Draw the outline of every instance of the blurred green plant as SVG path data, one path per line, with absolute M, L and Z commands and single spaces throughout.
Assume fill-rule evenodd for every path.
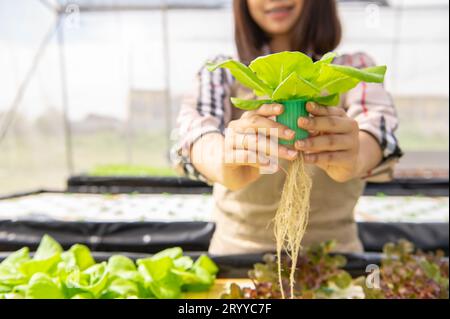
M 426 254 L 420 251 L 416 252 L 413 244 L 401 239 L 398 243 L 389 243 L 385 245 L 383 258 L 379 273 L 380 277 L 380 287 L 368 288 L 365 276 L 354 279 L 342 268 L 347 264 L 344 256 L 330 254 L 335 244 L 331 241 L 303 251 L 299 257 L 295 278 L 295 298 L 304 299 L 357 298 L 376 299 L 449 299 L 449 263 L 441 251 Z M 265 255 L 263 264 L 256 264 L 249 274 L 253 282 L 254 288 L 242 288 L 235 284 L 231 284 L 230 291 L 221 296 L 226 299 L 277 299 L 282 297 L 278 282 L 276 258 L 272 255 Z M 285 258 L 283 261 L 284 269 L 282 273 L 283 281 L 288 281 L 288 270 L 290 266 Z
M 351 275 L 343 269 L 347 262 L 345 256 L 329 254 L 335 246 L 335 241 L 329 241 L 320 245 L 316 245 L 302 252 L 298 259 L 295 280 L 294 294 L 295 298 L 304 299 L 327 299 L 340 298 L 343 296 L 349 296 L 352 298 L 363 298 L 364 296 L 362 289 L 354 284 Z M 254 266 L 254 269 L 249 272 L 249 276 L 253 283 L 255 288 L 241 288 L 234 284 L 230 287 L 229 293 L 224 294 L 222 298 L 229 299 L 278 299 L 282 297 L 278 279 L 278 268 L 275 255 L 266 255 L 264 258 L 264 263 L 259 263 Z M 283 286 L 288 290 L 290 262 L 288 258 L 284 258 L 282 274 Z M 286 289 L 285 294 L 289 294 Z
M 102 177 L 109 176 L 120 176 L 143 177 L 148 177 L 152 176 L 157 177 L 172 177 L 177 176 L 176 172 L 172 168 L 168 167 L 160 167 L 142 166 L 119 164 L 113 164 L 109 165 L 101 165 L 96 167 L 90 171 L 88 175 L 93 176 L 98 176 Z

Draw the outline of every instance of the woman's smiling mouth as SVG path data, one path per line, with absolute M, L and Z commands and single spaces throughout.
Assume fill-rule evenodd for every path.
M 291 15 L 295 6 L 291 5 L 287 6 L 279 6 L 265 11 L 265 14 L 269 17 L 276 20 L 282 20 L 286 18 Z

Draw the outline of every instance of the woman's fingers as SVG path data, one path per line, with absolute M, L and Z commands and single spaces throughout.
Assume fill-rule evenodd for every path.
M 263 104 L 256 112 L 256 114 L 259 115 L 267 117 L 277 116 L 282 114 L 284 111 L 284 106 L 280 104 Z
M 270 158 L 262 154 L 257 154 L 256 152 L 248 150 L 241 149 L 239 150 L 235 150 L 229 153 L 225 161 L 226 164 L 234 165 L 239 164 L 237 165 L 242 165 L 256 167 L 266 166 L 270 165 Z
M 248 166 L 260 169 L 266 169 L 266 172 L 275 173 L 277 172 L 279 168 L 278 161 L 275 159 L 265 155 L 262 153 L 258 153 L 254 151 L 241 149 L 239 150 L 234 150 L 227 155 L 225 161 L 225 165 L 236 166 Z
M 233 138 L 235 138 L 234 149 L 241 149 L 253 151 L 259 154 L 261 153 L 272 158 L 280 158 L 285 159 L 291 161 L 297 158 L 298 154 L 298 151 L 290 149 L 284 146 L 280 145 L 275 141 L 270 139 L 263 135 L 259 134 L 238 134 Z
M 316 103 L 312 102 L 308 102 L 306 107 L 308 112 L 311 114 L 315 116 L 334 116 L 341 117 L 346 116 L 346 113 L 344 109 L 340 107 L 332 107 L 322 106 Z
M 265 104 L 260 107 L 257 110 L 244 112 L 241 118 L 246 118 L 250 117 L 254 115 L 258 115 L 266 117 L 275 117 L 281 115 L 284 111 L 284 106 L 281 104 Z
M 311 164 L 317 165 L 322 167 L 326 167 L 343 164 L 344 163 L 348 163 L 349 159 L 353 159 L 353 154 L 349 151 L 341 151 L 339 152 L 326 152 L 314 154 L 305 154 L 304 159 L 306 163 Z
M 281 124 L 260 115 L 252 114 L 242 117 L 238 120 L 230 122 L 228 128 L 232 130 L 236 133 L 255 133 L 259 131 L 263 133 L 268 136 L 273 136 L 271 129 L 273 129 L 277 136 L 282 139 L 287 140 L 292 140 L 295 136 L 295 132 L 287 127 Z
M 300 140 L 295 143 L 295 148 L 300 151 L 310 152 L 317 153 L 315 152 L 332 151 L 339 151 L 348 150 L 352 148 L 355 143 L 352 135 L 346 134 L 331 134 L 327 135 L 323 135 L 309 138 L 304 140 Z
M 306 118 L 306 117 L 298 119 L 298 126 L 303 129 L 310 131 L 315 131 L 331 133 L 348 133 L 358 129 L 358 125 L 356 121 L 352 119 L 347 117 L 331 116 L 324 116 L 322 117 L 312 117 Z

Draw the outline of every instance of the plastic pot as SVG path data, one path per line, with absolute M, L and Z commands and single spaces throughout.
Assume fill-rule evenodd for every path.
M 303 99 L 297 99 L 295 100 L 290 100 L 281 102 L 285 109 L 283 114 L 277 117 L 277 122 L 286 126 L 296 132 L 296 136 L 295 139 L 288 141 L 284 140 L 280 140 L 280 144 L 287 145 L 294 145 L 295 141 L 305 139 L 309 137 L 309 133 L 306 131 L 298 127 L 298 119 L 301 117 L 309 117 L 309 113 L 306 109 L 306 105 L 308 101 Z

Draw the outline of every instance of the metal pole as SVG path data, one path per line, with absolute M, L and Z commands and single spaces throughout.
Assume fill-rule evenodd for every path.
M 55 5 L 51 3 L 46 0 L 39 0 L 40 3 L 44 6 L 50 10 L 55 13 L 58 13 L 61 9 L 61 8 L 58 3 Z
M 70 123 L 68 115 L 69 109 L 68 91 L 67 80 L 66 64 L 64 40 L 64 23 L 60 23 L 60 24 L 57 30 L 57 34 L 59 53 L 60 74 L 61 86 L 62 109 L 63 113 L 64 129 L 65 146 L 66 154 L 66 161 L 69 174 L 72 175 L 74 171 L 73 159 L 72 138 Z M 65 13 L 59 13 L 59 19 L 63 22 Z
M 167 146 L 170 147 L 171 130 L 172 124 L 171 96 L 170 79 L 170 48 L 168 28 L 168 5 L 167 0 L 163 0 L 162 17 L 163 39 L 164 70 L 165 76 L 165 99 L 166 107 L 165 105 L 166 127 L 166 138 Z M 169 151 L 166 155 L 169 156 Z
M 133 100 L 132 91 L 134 87 L 133 82 L 134 70 L 134 66 L 132 54 L 132 50 L 128 45 L 126 49 L 127 59 L 127 70 L 128 74 L 127 81 L 128 90 L 127 107 L 127 115 L 125 133 L 126 155 L 126 160 L 128 165 L 132 165 L 134 161 L 133 158 L 133 148 L 132 144 L 133 140 L 132 115 L 133 117 L 132 110 L 132 106 Z M 122 32 L 122 24 L 120 24 L 121 30 Z M 121 31 L 121 35 L 123 34 Z
M 404 8 L 404 4 L 403 0 L 401 0 L 398 5 L 394 8 L 395 18 L 394 30 L 395 34 L 393 39 L 392 54 L 393 55 L 392 62 L 393 67 L 394 65 L 392 76 L 394 88 L 396 92 L 398 88 L 398 82 L 397 78 L 399 73 L 399 69 L 398 65 L 399 59 L 399 51 L 401 39 L 402 25 L 403 12 Z

